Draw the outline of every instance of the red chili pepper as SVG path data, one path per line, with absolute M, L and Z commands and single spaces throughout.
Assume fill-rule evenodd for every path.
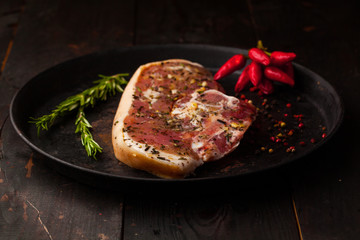
M 250 92 L 256 92 L 254 91 L 258 90 L 258 87 L 254 86 L 250 88 Z
M 240 69 L 244 67 L 246 62 L 246 61 L 245 57 L 241 54 L 237 54 L 232 57 L 223 65 L 220 68 L 214 76 L 214 79 L 215 81 L 224 77 L 234 72 L 235 71 Z
M 262 93 L 267 94 L 271 94 L 274 90 L 273 84 L 272 83 L 269 79 L 265 78 L 264 77 L 260 83 L 259 83 L 258 87 Z
M 278 81 L 283 83 L 288 84 L 293 87 L 295 83 L 293 82 L 295 81 L 291 78 L 284 72 L 278 68 L 277 67 L 269 66 L 270 67 L 266 67 L 264 71 L 265 76 L 271 80 Z
M 264 51 L 260 49 L 256 48 L 253 48 L 249 50 L 248 55 L 249 53 L 249 58 L 254 61 L 263 65 L 268 66 L 270 63 L 270 57 L 264 53 Z
M 248 67 L 249 69 L 248 65 L 243 71 L 239 77 L 237 82 L 235 86 L 235 92 L 237 92 L 237 93 L 243 90 L 250 81 L 250 79 L 248 73 Z
M 252 63 L 248 65 L 249 67 L 248 72 L 250 80 L 253 84 L 254 86 L 258 86 L 262 79 L 262 70 L 261 65 L 253 61 L 254 62 L 250 62 Z
M 286 63 L 290 62 L 296 58 L 296 54 L 291 52 L 287 52 L 275 51 L 271 53 L 270 60 L 271 60 L 271 64 L 278 66 L 284 65 Z
M 291 62 L 289 62 L 287 63 L 282 66 L 281 65 L 281 70 L 283 70 L 290 78 L 294 79 L 294 71 L 293 66 Z

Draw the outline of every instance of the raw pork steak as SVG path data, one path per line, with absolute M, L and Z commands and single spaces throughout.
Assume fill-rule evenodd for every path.
M 205 162 L 219 159 L 233 150 L 238 146 L 245 132 L 255 119 L 256 111 L 253 105 L 224 94 L 221 86 L 213 80 L 211 73 L 198 64 L 179 59 L 173 59 L 164 61 L 150 63 L 140 66 L 131 79 L 122 96 L 113 124 L 112 139 L 115 156 L 122 162 L 134 168 L 146 171 L 163 178 L 183 178 L 194 172 L 194 170 Z

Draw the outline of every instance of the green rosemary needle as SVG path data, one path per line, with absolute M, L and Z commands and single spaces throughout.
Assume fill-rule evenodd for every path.
M 101 147 L 94 141 L 90 132 L 91 125 L 89 123 L 85 118 L 84 109 L 89 106 L 94 106 L 97 100 L 105 101 L 108 97 L 116 94 L 116 92 L 123 92 L 122 85 L 126 85 L 128 82 L 124 77 L 129 75 L 126 73 L 123 73 L 117 74 L 111 76 L 99 75 L 100 79 L 93 82 L 97 85 L 87 89 L 82 92 L 67 98 L 55 107 L 50 114 L 35 118 L 31 118 L 30 123 L 34 123 L 39 134 L 41 130 L 48 130 L 57 118 L 62 116 L 66 113 L 79 108 L 78 117 L 76 121 L 76 133 L 80 132 L 82 137 L 82 142 L 89 156 L 93 156 L 95 159 L 95 154 L 101 151 Z
M 80 133 L 81 135 L 81 142 L 83 146 L 84 146 L 88 156 L 90 157 L 91 156 L 96 159 L 96 154 L 97 152 L 101 153 L 102 149 L 98 143 L 94 140 L 92 135 L 90 131 L 91 125 L 85 117 L 84 108 L 82 105 L 80 108 L 79 106 L 78 116 L 75 122 L 76 128 L 75 133 Z

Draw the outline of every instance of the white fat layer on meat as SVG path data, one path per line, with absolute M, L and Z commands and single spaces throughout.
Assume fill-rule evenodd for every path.
M 211 89 L 206 91 L 208 93 L 212 93 L 221 94 L 222 96 L 223 97 L 227 99 L 223 101 L 221 101 L 222 106 L 225 101 L 227 106 L 227 107 L 231 108 L 235 108 L 239 104 L 239 100 L 235 97 L 231 96 L 229 96 L 218 91 L 218 90 Z
M 154 79 L 156 79 L 156 81 L 163 81 L 164 80 L 162 75 L 158 72 L 153 72 L 155 73 L 151 73 L 150 76 L 151 77 Z
M 143 96 L 148 99 L 149 99 L 151 104 L 153 104 L 157 101 L 161 94 L 160 92 L 151 90 L 152 89 L 147 89 L 147 90 L 143 92 Z
M 204 103 L 197 100 L 199 98 L 200 94 L 196 92 L 193 93 L 190 100 L 176 108 L 172 110 L 171 114 L 179 119 L 183 119 L 187 118 L 191 119 L 190 123 L 200 131 L 207 126 L 202 126 L 202 122 L 201 111 L 204 111 L 210 113 L 208 117 L 208 122 L 216 122 L 220 120 L 228 124 L 227 126 L 220 126 L 218 130 L 205 138 L 197 139 L 193 142 L 191 146 L 193 151 L 199 154 L 202 160 L 204 161 L 220 159 L 229 152 L 224 152 L 222 153 L 214 149 L 213 150 L 212 154 L 208 154 L 204 149 L 205 145 L 211 144 L 210 145 L 214 144 L 212 140 L 226 131 L 226 134 L 231 134 L 226 144 L 229 145 L 233 144 L 239 137 L 242 134 L 243 130 L 230 127 L 229 120 L 224 118 L 220 115 L 216 115 L 211 112 L 215 112 L 218 110 L 226 108 L 230 108 L 234 109 L 239 107 L 239 101 L 236 97 L 228 96 L 216 90 L 208 90 L 204 93 L 209 94 L 222 94 L 223 99 L 221 101 L 214 104 Z M 239 145 L 240 141 L 237 141 L 234 147 L 230 148 L 229 147 L 229 151 L 235 148 Z M 249 126 L 251 122 L 245 121 L 242 124 L 245 126 Z
M 205 162 L 209 160 L 209 159 L 214 160 L 219 159 L 226 155 L 229 152 L 221 152 L 216 149 L 213 148 L 212 154 L 207 154 L 207 152 L 202 149 L 205 145 L 205 141 L 207 146 L 209 144 L 213 145 L 212 141 L 208 142 L 210 140 L 214 138 L 216 138 L 216 136 L 221 135 L 224 131 L 223 129 L 219 129 L 218 131 L 210 135 L 205 139 L 201 141 L 194 141 L 192 144 L 192 150 L 200 155 L 202 160 Z M 241 131 L 239 130 L 233 129 L 229 132 L 231 132 L 231 137 L 227 143 L 229 145 L 231 145 L 238 137 L 241 133 Z M 240 141 L 237 141 L 237 142 L 234 147 L 236 148 L 239 145 Z M 234 148 L 230 148 L 229 150 L 233 149 Z
M 195 92 L 191 95 L 191 99 L 179 107 L 173 109 L 171 113 L 172 116 L 176 116 L 179 119 L 183 119 L 187 118 L 191 119 L 190 123 L 199 130 L 203 127 L 201 126 L 202 118 L 199 112 L 212 112 L 221 109 L 223 109 L 225 104 L 227 108 L 237 108 L 239 101 L 236 97 L 228 96 L 216 90 L 207 90 L 206 93 L 209 94 L 213 93 L 214 94 L 221 94 L 225 99 L 215 104 L 204 103 L 197 100 L 200 95 L 199 93 Z M 209 117 L 215 117 L 212 113 Z M 220 119 L 226 122 L 228 121 L 225 119 Z M 218 115 L 215 119 L 219 119 Z
M 138 155 L 143 155 L 149 158 L 152 158 L 159 161 L 163 161 L 165 163 L 171 165 L 176 165 L 183 169 L 185 165 L 186 166 L 192 165 L 196 167 L 197 167 L 203 164 L 203 160 L 194 160 L 189 158 L 191 157 L 187 156 L 182 156 L 180 155 L 167 153 L 153 147 L 153 146 L 142 143 L 137 142 L 132 139 L 128 134 L 127 132 L 123 132 L 123 135 L 124 141 L 126 145 L 134 150 L 140 154 Z M 159 152 L 159 153 L 154 154 L 153 151 L 155 150 Z M 157 157 L 163 158 L 166 160 L 160 159 Z
M 197 152 L 197 150 L 203 147 L 204 146 L 204 142 L 200 141 L 198 142 L 196 141 L 192 143 L 192 149 Z
M 176 70 L 174 71 L 179 70 L 185 70 L 189 72 L 194 72 L 192 71 L 194 70 L 189 67 L 182 64 L 173 66 L 168 66 L 164 69 L 172 71 Z

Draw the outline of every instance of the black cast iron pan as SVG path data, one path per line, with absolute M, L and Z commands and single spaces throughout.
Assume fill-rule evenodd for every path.
M 92 86 L 92 81 L 98 79 L 98 74 L 109 75 L 126 72 L 131 74 L 141 65 L 148 62 L 176 58 L 181 58 L 200 63 L 214 73 L 232 55 L 240 53 L 246 54 L 247 50 L 225 47 L 202 45 L 152 45 L 117 49 L 88 55 L 62 63 L 43 72 L 27 82 L 13 98 L 10 109 L 11 121 L 16 131 L 29 146 L 44 156 L 47 163 L 60 172 L 83 182 L 100 186 L 116 186 L 124 182 L 181 184 L 221 180 L 263 172 L 303 158 L 321 146 L 331 137 L 340 125 L 343 115 L 343 108 L 339 96 L 330 84 L 317 74 L 302 66 L 294 63 L 296 84 L 294 88 L 278 84 L 275 93 L 269 96 L 259 96 L 256 91 L 243 91 L 245 97 L 252 100 L 259 109 L 258 118 L 235 151 L 220 161 L 206 164 L 198 169 L 193 176 L 180 180 L 167 180 L 158 178 L 142 171 L 130 168 L 114 158 L 111 142 L 111 131 L 112 121 L 121 95 L 117 95 L 105 102 L 98 103 L 95 108 L 86 110 L 87 117 L 93 126 L 93 135 L 97 142 L 104 148 L 104 152 L 95 160 L 88 157 L 80 142 L 79 136 L 74 133 L 74 114 L 67 115 L 59 121 L 47 132 L 43 132 L 38 136 L 35 126 L 27 121 L 32 117 L 38 117 L 48 113 L 59 103 L 67 97 Z M 233 89 L 240 72 L 237 72 L 220 81 L 229 95 L 234 95 Z M 280 122 L 284 122 L 283 127 L 279 127 Z M 300 121 L 304 127 L 299 127 Z

